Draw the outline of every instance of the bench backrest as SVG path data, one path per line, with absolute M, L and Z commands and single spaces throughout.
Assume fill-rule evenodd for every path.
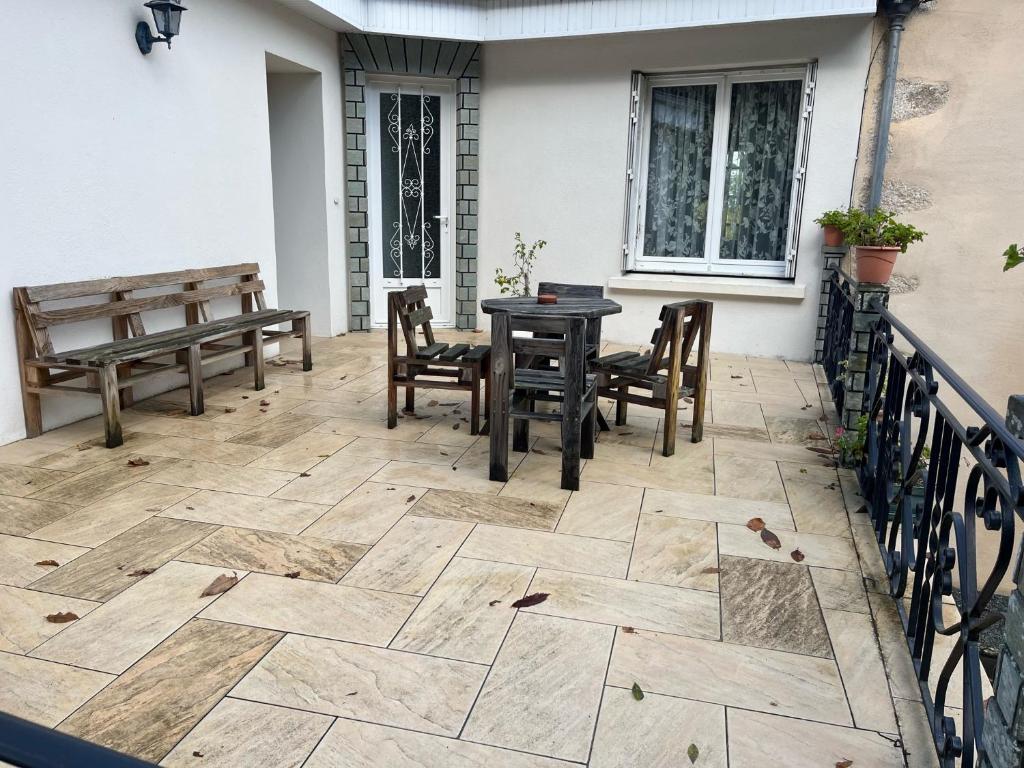
M 674 345 L 679 345 L 679 363 L 681 371 L 686 369 L 687 362 L 696 342 L 710 335 L 711 302 L 700 300 L 689 300 L 670 304 L 663 305 L 659 316 L 660 324 L 654 331 L 651 341 L 653 348 L 648 366 L 647 374 L 655 374 L 664 367 L 666 355 L 670 358 Z M 698 360 L 698 368 L 705 367 L 707 360 Z M 697 349 L 703 351 L 703 345 Z
M 389 333 L 394 333 L 399 326 L 405 340 L 408 356 L 415 357 L 418 347 L 417 328 L 421 327 L 426 347 L 436 343 L 431 326 L 432 312 L 426 303 L 427 291 L 424 286 L 415 286 L 401 291 L 393 291 L 388 294 L 388 315 Z
M 184 306 L 186 325 L 214 320 L 210 301 L 224 297 L 241 296 L 241 313 L 265 309 L 264 284 L 259 278 L 259 266 L 256 262 L 233 265 L 44 285 L 14 288 L 15 311 L 22 316 L 25 328 L 37 355 L 52 354 L 54 350 L 49 329 L 54 326 L 105 318 L 111 319 L 113 339 L 144 336 L 146 332 L 142 312 Z M 136 297 L 134 291 L 159 288 L 175 289 L 142 297 Z M 51 308 L 52 302 L 89 299 L 74 306 Z M 230 281 L 210 286 L 209 281 Z

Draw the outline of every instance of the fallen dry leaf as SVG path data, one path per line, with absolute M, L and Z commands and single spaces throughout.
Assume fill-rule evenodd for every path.
M 644 699 L 644 693 L 642 689 L 637 682 L 634 682 L 631 691 L 632 695 L 635 700 L 640 701 Z
M 193 511 L 194 511 L 194 507 L 186 505 L 186 510 Z
M 196 750 L 194 750 L 192 754 L 193 757 L 200 757 L 200 758 L 204 756 L 200 751 Z
M 759 517 L 754 517 L 747 521 L 746 526 L 749 529 L 755 532 L 761 531 L 765 526 L 763 519 Z
M 623 633 L 628 634 L 636 634 L 636 629 L 631 626 L 623 626 L 621 629 Z
M 258 410 L 263 413 L 267 413 L 269 409 L 265 408 L 261 408 Z
M 692 742 L 688 747 L 687 751 L 687 755 L 691 763 L 691 764 L 695 764 L 699 756 L 699 748 Z
M 503 601 L 495 599 L 489 602 L 489 606 L 492 607 L 497 604 L 501 603 Z
M 790 554 L 792 558 L 795 562 L 801 562 L 805 559 L 805 555 L 798 549 L 794 549 Z
M 139 457 L 133 457 L 128 459 L 127 466 L 136 467 L 146 466 L 150 464 L 149 460 Z
M 264 399 L 259 401 L 259 405 L 265 407 L 271 405 L 270 401 Z
M 439 402 L 436 400 L 431 400 L 427 402 L 427 407 L 435 407 L 439 405 Z
M 835 768 L 850 768 L 853 764 L 852 760 L 847 759 L 845 760 L 837 761 L 835 764 Z
M 771 548 L 776 550 L 781 549 L 781 542 L 777 535 L 765 527 L 760 533 L 762 541 Z
M 533 453 L 541 455 L 547 455 L 545 451 L 541 450 L 542 449 L 533 448 L 532 451 Z
M 86 444 L 81 444 L 77 446 L 77 450 L 80 451 L 90 450 L 93 446 Z
M 158 507 L 149 507 L 151 508 L 146 508 L 145 511 L 150 512 L 157 513 L 162 511 L 162 508 Z
M 310 473 L 306 472 L 303 472 L 299 474 L 299 477 L 309 477 L 311 476 Z
M 301 572 L 297 570 L 296 571 L 288 572 L 284 573 L 285 577 L 295 579 L 299 578 Z
M 46 621 L 53 623 L 67 623 L 79 619 L 78 615 L 69 611 L 67 612 L 60 612 L 46 616 Z
M 519 599 L 512 603 L 512 607 L 517 608 L 523 608 L 533 606 L 543 602 L 548 598 L 549 593 L 538 592 Z
M 454 430 L 458 430 L 460 428 L 460 424 L 456 422 L 452 425 L 452 429 Z
M 59 567 L 59 563 L 57 561 L 50 559 L 42 560 L 35 563 L 38 566 L 42 566 Z
M 731 374 L 730 377 L 732 379 L 741 379 L 744 377 L 741 375 Z
M 717 574 L 721 573 L 721 569 L 719 567 L 709 566 L 702 569 L 701 573 L 706 574 Z
M 243 395 L 242 394 L 241 399 L 249 399 L 249 396 L 245 395 Z
M 154 569 L 148 568 L 142 568 L 127 574 L 131 577 L 143 577 L 152 574 L 154 571 Z
M 226 592 L 239 582 L 236 575 L 221 574 L 201 593 L 200 597 L 214 596 Z
M 231 413 L 236 412 L 237 409 L 233 407 L 226 407 L 223 409 L 225 414 L 226 413 Z

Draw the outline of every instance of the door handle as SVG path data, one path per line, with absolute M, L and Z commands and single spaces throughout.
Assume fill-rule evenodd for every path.
M 440 222 L 440 224 L 446 231 L 449 225 L 449 217 L 446 215 L 436 215 L 432 217 Z

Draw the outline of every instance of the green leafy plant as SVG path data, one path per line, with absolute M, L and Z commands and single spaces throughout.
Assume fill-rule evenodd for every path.
M 899 247 L 904 254 L 910 243 L 922 241 L 926 233 L 909 224 L 896 221 L 894 213 L 880 209 L 876 209 L 869 213 L 859 209 L 851 209 L 847 214 L 844 222 L 840 227 L 848 244 L 855 246 L 882 247 Z
M 513 270 L 507 274 L 500 268 L 496 268 L 494 281 L 503 295 L 508 294 L 515 296 L 531 296 L 530 276 L 539 251 L 545 247 L 547 242 L 543 240 L 537 240 L 528 247 L 522 239 L 521 233 L 516 232 L 513 256 Z
M 1009 246 L 1004 252 L 1005 262 L 1003 268 L 1004 272 L 1009 270 L 1019 265 L 1024 262 L 1024 253 L 1022 253 L 1018 244 L 1014 243 Z
M 822 213 L 814 222 L 822 227 L 830 226 L 835 227 L 841 230 L 846 222 L 849 214 L 848 211 L 833 209 Z

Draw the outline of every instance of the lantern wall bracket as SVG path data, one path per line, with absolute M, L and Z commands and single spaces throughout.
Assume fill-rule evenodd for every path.
M 164 37 L 153 37 L 152 33 L 148 24 L 141 20 L 136 26 L 135 39 L 142 54 L 147 55 L 151 52 L 154 43 L 167 43 L 169 50 L 171 46 L 171 40 Z

